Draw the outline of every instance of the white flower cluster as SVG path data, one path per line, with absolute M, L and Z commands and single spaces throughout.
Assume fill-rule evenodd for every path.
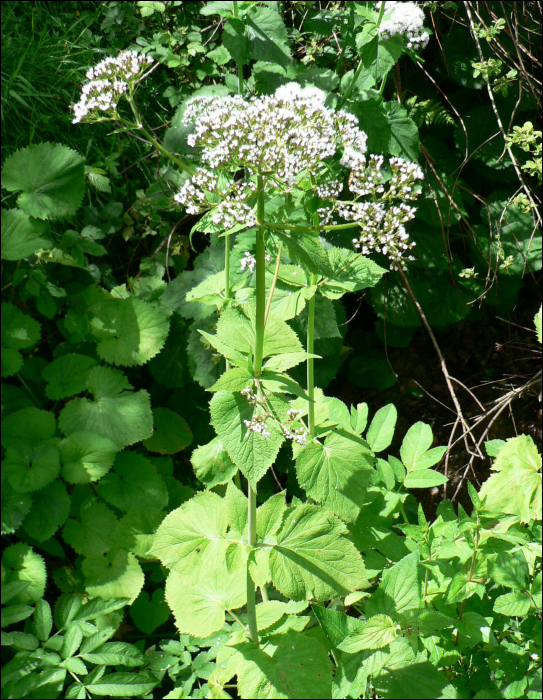
M 337 180 L 333 180 L 318 186 L 317 186 L 316 190 L 319 197 L 324 200 L 329 199 L 337 199 L 343 190 L 343 184 Z
M 80 122 L 90 114 L 96 110 L 103 112 L 116 108 L 120 98 L 128 88 L 128 81 L 137 76 L 144 71 L 148 64 L 153 63 L 153 59 L 131 51 L 121 52 L 118 57 L 105 59 L 87 71 L 86 76 L 89 81 L 82 86 L 80 100 L 73 107 L 75 117 L 71 122 L 75 124 Z
M 289 409 L 287 412 L 287 424 L 282 424 L 282 428 L 285 438 L 297 442 L 300 446 L 305 447 L 307 443 L 308 431 L 304 426 L 293 430 L 292 423 L 300 418 L 303 412 L 299 409 Z
M 404 35 L 407 42 L 407 49 L 417 50 L 425 48 L 429 40 L 429 34 L 424 29 L 424 11 L 413 2 L 397 1 L 389 2 L 388 0 L 385 4 L 385 12 L 384 19 L 379 26 L 378 30 L 384 39 L 388 39 L 398 34 Z M 380 6 L 376 7 L 379 11 Z
M 256 258 L 250 253 L 246 251 L 240 263 L 241 268 L 242 272 L 248 268 L 251 274 L 253 273 L 256 267 Z M 265 260 L 268 264 L 271 260 L 270 254 L 265 253 Z
M 244 423 L 247 428 L 247 431 L 244 437 L 248 437 L 250 431 L 262 435 L 262 437 L 267 438 L 271 436 L 271 434 L 266 425 L 266 421 L 270 416 L 269 412 L 264 412 L 253 416 L 252 421 L 244 420 Z
M 254 405 L 258 404 L 258 398 L 251 387 L 249 386 L 248 386 L 240 392 L 247 400 L 249 404 Z
M 404 253 L 414 247 L 416 243 L 409 240 L 404 224 L 414 218 L 416 209 L 403 203 L 387 209 L 383 203 L 364 202 L 351 205 L 351 212 L 346 206 L 344 211 L 340 212 L 346 219 L 350 216 L 361 224 L 361 234 L 358 239 L 353 239 L 354 246 L 364 255 L 368 255 L 374 251 L 388 256 L 391 262 L 391 269 L 400 268 L 405 270 L 405 260 L 414 261 L 414 257 L 410 255 L 404 258 Z
M 322 160 L 334 155 L 338 147 L 348 148 L 361 154 L 365 152 L 367 137 L 358 127 L 356 117 L 343 111 L 336 112 L 324 106 L 325 94 L 316 88 L 310 87 L 302 88 L 298 83 L 290 83 L 279 88 L 274 95 L 244 99 L 240 96 L 218 97 L 196 97 L 188 103 L 183 119 L 186 124 L 195 123 L 195 130 L 188 138 L 189 145 L 203 148 L 202 159 L 212 169 L 226 165 L 247 168 L 252 175 L 258 171 L 273 175 L 287 189 L 292 188 L 301 174 L 315 171 Z

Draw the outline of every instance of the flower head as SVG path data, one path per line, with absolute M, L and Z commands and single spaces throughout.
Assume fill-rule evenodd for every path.
M 424 14 L 421 8 L 417 6 L 414 2 L 400 2 L 396 1 L 390 2 L 385 2 L 385 14 L 378 30 L 385 40 L 399 34 L 405 36 L 407 48 L 415 50 L 425 48 L 429 40 L 429 34 L 424 29 Z
M 118 101 L 128 88 L 129 82 L 144 71 L 147 66 L 153 62 L 152 58 L 130 51 L 124 51 L 116 57 L 107 58 L 88 70 L 86 76 L 89 82 L 85 83 L 81 90 L 81 96 L 78 103 L 73 106 L 74 116 L 72 123 L 77 124 L 90 115 L 100 119 L 99 112 L 106 112 L 117 107 Z

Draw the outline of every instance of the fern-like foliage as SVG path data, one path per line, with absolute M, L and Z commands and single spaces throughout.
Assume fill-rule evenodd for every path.
M 410 118 L 416 123 L 419 128 L 424 125 L 428 126 L 445 124 L 448 125 L 454 125 L 455 121 L 453 117 L 443 105 L 433 100 L 418 101 L 419 97 L 415 95 L 407 100 L 404 104 L 408 112 Z

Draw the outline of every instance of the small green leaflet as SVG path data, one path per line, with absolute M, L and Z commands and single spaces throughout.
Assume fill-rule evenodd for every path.
M 405 436 L 400 450 L 400 454 L 407 471 L 407 475 L 404 481 L 405 488 L 424 488 L 440 485 L 447 482 L 447 477 L 429 469 L 440 461 L 447 449 L 446 447 L 441 447 L 429 449 L 433 441 L 433 437 L 431 427 L 419 421 L 409 429 Z

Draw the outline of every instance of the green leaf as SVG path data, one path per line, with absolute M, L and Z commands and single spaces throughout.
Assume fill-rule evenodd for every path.
M 2 615 L 1 624 L 2 629 L 30 617 L 34 611 L 33 607 L 26 605 L 10 605 L 12 606 L 3 607 L 1 614 Z M 27 585 L 29 584 L 26 581 L 14 582 L 12 583 L 23 583 Z
M 10 303 L 2 302 L 1 307 L 1 329 L 2 363 L 1 377 L 7 377 L 17 373 L 22 367 L 23 359 L 18 350 L 30 347 L 36 344 L 40 337 L 40 324 Z
M 83 633 L 79 625 L 76 624 L 69 627 L 64 636 L 60 650 L 60 655 L 63 660 L 74 655 L 78 650 L 83 639 Z
M 33 254 L 38 250 L 52 248 L 53 242 L 49 234 L 49 226 L 44 222 L 30 217 L 18 209 L 3 210 L 1 214 L 1 258 L 14 261 L 23 259 Z
M 225 498 L 225 502 L 227 513 L 227 520 L 230 527 L 242 536 L 245 533 L 248 525 L 248 499 L 232 481 L 228 485 Z
M 238 19 L 231 18 L 225 23 L 222 38 L 223 44 L 237 64 L 246 65 L 249 61 L 251 50 L 251 42 L 245 31 L 245 26 L 243 22 Z
M 233 573 L 228 573 L 225 568 L 208 571 L 204 579 L 187 584 L 186 579 L 175 569 L 171 571 L 166 584 L 166 598 L 176 620 L 176 625 L 181 633 L 205 638 L 222 629 L 225 623 L 225 610 L 232 610 L 242 607 L 246 602 L 247 575 L 245 569 L 239 569 Z
M 357 518 L 364 500 L 366 489 L 372 478 L 374 459 L 372 452 L 359 440 L 350 438 L 348 434 L 337 431 L 326 438 L 323 444 L 316 440 L 308 444 L 299 454 L 296 460 L 296 470 L 298 482 L 311 498 L 322 504 L 344 520 L 353 521 Z
M 315 638 L 293 632 L 281 637 L 276 650 L 272 657 L 259 649 L 241 647 L 240 652 L 244 659 L 237 665 L 238 687 L 240 697 L 251 698 L 301 698 L 314 699 L 331 697 L 332 675 L 332 666 L 326 650 Z
M 238 470 L 237 466 L 233 463 L 218 437 L 216 437 L 209 444 L 198 447 L 192 454 L 191 461 L 197 478 L 208 488 L 227 483 L 234 477 Z
M 28 407 L 15 412 L 2 420 L 1 445 L 6 448 L 16 447 L 23 443 L 33 447 L 38 447 L 42 441 L 48 440 L 53 437 L 55 430 L 55 418 L 53 413 L 32 407 Z
M 139 0 L 137 4 L 140 10 L 142 17 L 146 17 L 150 16 L 154 14 L 155 10 L 161 13 L 165 12 L 166 7 L 165 3 L 154 0 Z
M 91 600 L 84 605 L 78 608 L 71 619 L 79 621 L 86 621 L 95 620 L 101 616 L 105 616 L 126 606 L 129 601 L 123 598 L 124 599 L 100 600 Z
M 144 666 L 144 656 L 134 645 L 123 642 L 108 642 L 98 647 L 95 651 L 88 653 L 81 653 L 80 656 L 87 662 L 99 665 L 123 665 L 129 667 Z
M 397 411 L 393 404 L 389 404 L 377 411 L 368 430 L 366 437 L 368 444 L 374 452 L 380 452 L 389 447 L 392 441 L 397 418 Z
M 256 527 L 258 539 L 266 542 L 268 537 L 269 538 L 276 534 L 280 527 L 282 522 L 286 501 L 286 492 L 276 494 L 270 498 L 257 509 Z
M 476 582 L 467 580 L 464 574 L 458 572 L 452 579 L 447 592 L 446 603 L 451 604 L 461 602 L 473 596 L 477 589 L 478 584 Z
M 271 393 L 277 393 L 294 395 L 306 400 L 310 400 L 303 388 L 295 381 L 288 376 L 288 375 L 268 370 L 263 370 L 261 376 L 261 384 L 266 394 Z
M 284 438 L 273 420 L 267 419 L 266 426 L 271 435 L 267 437 L 248 429 L 244 421 L 252 422 L 253 417 L 262 413 L 262 407 L 255 405 L 251 405 L 244 396 L 224 391 L 219 391 L 213 397 L 210 404 L 211 414 L 211 423 L 230 457 L 254 487 L 274 462 Z
M 105 600 L 112 598 L 127 598 L 133 602 L 139 594 L 144 584 L 144 574 L 135 555 L 119 547 L 114 547 L 105 554 L 87 558 L 83 561 L 82 568 L 85 578 L 86 589 L 90 597 L 99 597 Z
M 256 61 L 264 61 L 280 65 L 286 66 L 290 57 L 290 50 L 288 44 L 288 34 L 280 14 L 267 7 L 252 6 L 246 16 L 247 26 L 244 34 L 250 41 L 250 58 Z
M 415 608 L 419 608 L 422 602 L 421 591 L 421 569 L 419 561 L 420 557 L 419 552 L 417 551 L 407 555 L 391 567 L 383 571 L 382 579 L 379 587 L 394 603 L 394 609 L 399 613 Z
M 149 554 L 160 559 L 164 566 L 171 568 L 181 563 L 184 571 L 188 576 L 197 575 L 199 569 L 205 572 L 216 569 L 223 561 L 227 545 L 225 538 L 227 526 L 226 508 L 223 500 L 215 493 L 209 491 L 196 494 L 193 498 L 167 516 L 159 527 Z
M 86 390 L 86 384 L 90 370 L 98 364 L 94 359 L 88 356 L 70 353 L 55 360 L 46 366 L 42 371 L 42 377 L 48 383 L 45 389 L 46 396 L 53 400 L 57 400 L 73 396 Z
M 99 366 L 91 370 L 87 383 L 88 388 L 94 396 L 94 401 L 78 398 L 68 403 L 60 413 L 59 424 L 64 433 L 72 433 L 77 431 L 90 432 L 112 440 L 120 449 L 148 437 L 152 434 L 152 418 L 149 395 L 144 389 L 137 392 L 127 391 L 133 388 L 121 371 Z
M 12 534 L 19 527 L 31 508 L 32 503 L 32 499 L 29 493 L 22 493 L 13 489 L 9 483 L 6 473 L 2 473 L 1 480 L 1 534 Z
M 43 488 L 52 482 L 58 475 L 60 471 L 60 463 L 59 452 L 54 446 L 47 444 L 41 444 L 34 448 L 27 443 L 19 442 L 14 444 L 6 450 L 6 456 L 3 462 L 3 470 L 7 475 L 10 485 L 16 490 L 21 492 L 36 491 Z
M 24 520 L 24 530 L 33 538 L 39 542 L 43 542 L 52 537 L 55 533 L 65 522 L 70 512 L 71 500 L 63 483 L 58 479 L 33 495 L 33 503 L 31 511 Z
M 514 552 L 500 553 L 491 565 L 489 572 L 492 579 L 498 584 L 519 591 L 526 589 L 529 572 L 528 564 L 525 556 L 522 550 Z
M 218 14 L 223 17 L 231 17 L 233 13 L 233 2 L 226 0 L 228 1 L 213 1 L 207 2 L 205 6 L 201 7 L 199 10 L 202 15 L 208 16 L 214 14 Z
M 99 341 L 97 348 L 98 355 L 108 363 L 125 366 L 143 365 L 158 354 L 165 344 L 169 329 L 169 321 L 164 313 L 156 306 L 135 297 L 130 297 L 123 299 L 108 298 L 96 305 L 91 323 L 92 332 Z
M 151 437 L 143 441 L 144 446 L 151 452 L 156 452 L 162 454 L 175 454 L 189 446 L 193 439 L 193 434 L 186 422 L 183 418 L 173 411 L 167 408 L 158 407 L 153 410 L 154 432 Z
M 307 272 L 327 277 L 334 277 L 334 271 L 329 261 L 328 256 L 318 237 L 309 233 L 297 231 L 282 231 L 273 229 L 273 236 L 286 246 L 289 256 L 293 262 L 301 265 Z
M 493 611 L 499 614 L 512 617 L 525 617 L 532 609 L 534 607 L 532 602 L 525 592 L 513 591 L 504 595 L 498 596 L 494 603 Z
M 486 510 L 497 513 L 504 513 L 517 516 L 524 524 L 540 517 L 542 497 L 541 466 L 541 458 L 531 437 L 524 435 L 515 438 L 509 439 L 500 450 L 492 468 L 496 472 L 483 484 L 479 494 L 481 500 L 486 499 L 484 506 Z
M 427 470 L 419 470 L 410 474 L 408 474 L 403 483 L 404 483 L 405 488 L 428 488 L 441 485 L 447 482 L 448 478 L 442 474 L 429 469 Z
M 338 299 L 347 292 L 355 292 L 367 288 L 375 286 L 387 271 L 368 258 L 347 249 L 334 247 L 328 251 L 328 257 L 332 272 L 332 276 L 319 288 L 322 294 L 331 299 Z
M 73 215 L 81 205 L 85 191 L 84 160 L 82 156 L 65 146 L 58 144 L 42 143 L 26 147 L 16 152 L 7 159 L 2 170 L 2 187 L 10 191 L 23 191 L 17 201 L 18 206 L 28 215 L 41 219 L 59 219 Z
M 113 537 L 116 543 L 140 557 L 145 558 L 152 545 L 155 532 L 163 520 L 165 515 L 163 511 L 153 510 L 145 509 L 147 510 L 129 512 L 121 519 L 116 528 Z
M 265 362 L 263 369 L 281 372 L 285 371 L 311 358 L 321 359 L 319 355 L 310 354 L 302 351 L 303 352 L 291 352 L 273 356 Z
M 85 685 L 89 692 L 100 696 L 102 695 L 114 697 L 135 697 L 149 693 L 154 688 L 160 683 L 154 679 L 150 679 L 149 675 L 142 673 L 125 673 L 119 672 L 102 676 L 98 676 L 93 682 Z
M 360 628 L 350 633 L 338 646 L 340 650 L 350 654 L 353 654 L 366 649 L 379 649 L 393 642 L 397 635 L 396 623 L 386 615 L 380 614 L 372 617 L 359 626 Z
M 141 455 L 130 451 L 126 451 L 117 455 L 112 470 L 101 481 L 98 489 L 99 495 L 114 506 L 126 512 L 136 511 L 145 509 L 160 510 L 166 507 L 168 500 L 167 488 L 152 463 Z
M 541 305 L 538 312 L 534 318 L 534 326 L 535 324 L 537 338 L 539 343 L 543 343 L 542 336 L 543 312 L 543 308 Z
M 457 626 L 460 633 L 467 636 L 476 643 L 490 644 L 496 647 L 498 645 L 493 632 L 490 627 L 489 621 L 479 613 L 472 611 L 464 613 L 462 620 L 459 620 Z
M 49 637 L 51 632 L 53 623 L 51 609 L 49 603 L 42 599 L 36 603 L 33 621 L 37 637 L 42 641 L 46 641 Z
M 312 604 L 312 609 L 330 645 L 335 649 L 353 632 L 361 628 L 362 622 L 356 618 L 351 617 L 338 610 L 334 610 Z
M 150 635 L 170 618 L 170 610 L 165 600 L 163 589 L 155 589 L 151 598 L 143 589 L 130 608 L 130 613 L 132 618 L 138 629 L 144 633 Z
M 326 600 L 343 595 L 364 587 L 367 583 L 364 566 L 360 556 L 351 542 L 346 539 L 347 530 L 338 518 L 316 506 L 306 505 L 287 509 L 281 529 L 277 532 L 277 544 L 269 554 L 269 563 L 273 584 L 284 595 L 295 600 L 309 599 Z
M 235 367 L 225 372 L 213 386 L 209 390 L 213 392 L 222 390 L 232 392 L 241 392 L 253 379 L 253 375 L 247 369 Z
M 186 341 L 185 332 L 185 324 L 178 314 L 173 314 L 170 320 L 170 331 L 165 344 L 160 353 L 150 360 L 149 364 L 149 368 L 155 380 L 159 382 L 168 389 L 174 389 L 183 387 L 186 382 L 188 374 L 187 369 L 187 360 L 185 352 L 181 351 L 181 347 L 185 345 Z
M 15 605 L 25 605 L 29 603 L 35 603 L 42 598 L 45 590 L 46 576 L 45 564 L 43 558 L 32 550 L 30 546 L 21 542 L 6 547 L 2 557 L 3 575 L 3 585 L 7 585 L 15 581 L 26 581 L 29 585 L 10 601 Z
M 78 431 L 72 433 L 59 444 L 60 457 L 62 466 L 62 477 L 67 481 L 75 484 L 88 483 L 99 480 L 108 472 L 113 464 L 118 447 L 112 440 L 92 433 Z
M 80 512 L 80 521 L 70 517 L 63 528 L 63 538 L 77 553 L 90 557 L 107 552 L 113 544 L 113 535 L 118 522 L 116 516 L 105 504 L 98 502 L 95 498 L 91 498 L 81 505 Z
M 419 138 L 419 133 L 416 124 L 407 115 L 407 111 L 395 101 L 384 104 L 388 119 L 391 131 L 390 139 L 388 145 L 388 152 L 394 156 L 403 158 L 407 160 L 416 162 L 418 158 L 420 149 Z
M 384 698 L 405 698 L 409 700 L 432 700 L 436 698 L 459 698 L 457 691 L 448 682 L 447 677 L 441 673 L 428 661 L 417 662 L 412 650 L 407 641 L 403 639 L 397 639 L 390 646 L 390 653 L 383 657 L 383 661 L 379 663 L 380 670 L 372 675 L 372 684 L 379 695 Z
M 404 438 L 400 451 L 402 461 L 406 468 L 408 473 L 414 470 L 426 451 L 429 449 L 433 441 L 432 429 L 426 423 L 418 422 L 409 429 Z

